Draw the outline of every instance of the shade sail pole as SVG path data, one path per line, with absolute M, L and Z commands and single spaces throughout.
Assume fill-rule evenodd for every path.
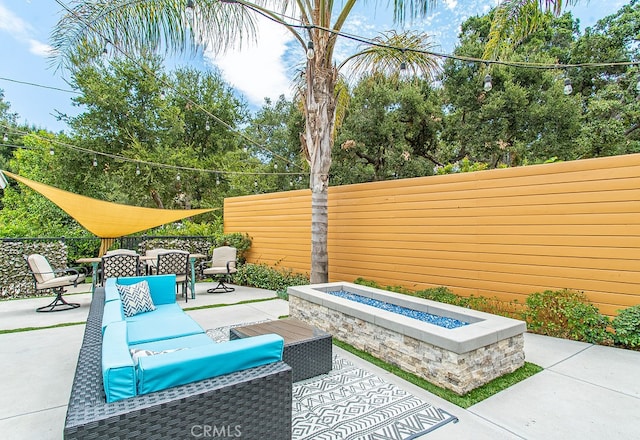
M 102 257 L 115 241 L 117 239 L 113 238 L 101 238 L 101 243 L 98 255 L 98 257 Z

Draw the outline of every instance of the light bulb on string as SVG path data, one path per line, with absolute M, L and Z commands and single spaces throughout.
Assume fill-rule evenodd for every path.
M 8 139 L 8 134 L 6 133 L 4 133 L 3 138 L 3 142 L 8 142 L 9 138 Z
M 181 178 L 180 174 L 177 174 L 176 177 L 176 181 L 178 181 L 178 183 L 181 179 Z
M 492 79 L 491 75 L 487 74 L 486 74 L 484 78 L 483 88 L 485 92 L 487 92 L 491 91 L 493 87 L 492 83 Z
M 571 81 L 569 78 L 565 78 L 564 83 L 563 93 L 566 95 L 570 95 L 573 91 L 573 87 L 572 86 Z
M 194 16 L 194 9 L 195 5 L 193 0 L 188 0 L 186 5 L 185 12 L 187 18 L 190 22 L 193 20 Z
M 136 165 L 136 169 L 135 171 L 136 175 L 140 175 L 141 171 L 139 165 Z
M 314 45 L 312 41 L 308 41 L 307 46 L 307 50 L 306 55 L 309 60 L 312 60 L 315 56 Z
M 209 131 L 211 127 L 210 126 L 208 119 L 205 124 L 205 130 L 208 131 Z
M 97 167 L 98 165 L 98 161 L 96 156 L 94 156 L 93 161 L 92 163 L 93 167 Z
M 160 93 L 159 98 L 164 101 L 166 99 L 166 95 L 164 91 L 162 90 Z
M 220 180 L 218 176 L 216 176 L 216 185 L 220 185 Z
M 49 153 L 51 156 L 55 155 L 55 152 L 53 147 L 50 147 Z

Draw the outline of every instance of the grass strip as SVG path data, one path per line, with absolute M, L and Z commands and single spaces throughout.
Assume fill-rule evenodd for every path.
M 342 341 L 338 340 L 334 336 L 333 344 L 405 380 L 462 408 L 467 408 L 525 379 L 534 375 L 543 370 L 540 366 L 527 362 L 521 367 L 513 372 L 497 378 L 480 387 L 477 388 L 462 396 L 457 394 L 452 391 L 433 384 L 424 379 L 386 362 L 368 353 L 358 349 Z
M 268 298 L 247 300 L 234 303 L 226 304 L 228 303 L 218 304 L 213 304 L 193 307 L 183 308 L 184 311 L 192 311 L 197 310 L 214 308 L 230 306 L 237 305 L 255 303 L 274 300 L 275 299 L 280 299 L 277 297 L 272 297 Z
M 22 332 L 47 329 L 62 327 L 73 326 L 78 325 L 82 325 L 86 324 L 85 320 L 80 322 L 62 323 L 53 325 L 38 327 L 29 327 L 13 329 L 8 329 L 0 330 L 0 334 L 5 334 Z

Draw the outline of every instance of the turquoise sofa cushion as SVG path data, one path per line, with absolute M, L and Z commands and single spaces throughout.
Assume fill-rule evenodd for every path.
M 214 343 L 168 353 L 140 358 L 137 369 L 137 390 L 139 394 L 144 394 L 165 389 L 262 365 L 282 360 L 284 342 L 283 337 L 273 334 L 259 336 L 230 341 L 218 344 Z
M 116 287 L 116 278 L 108 278 L 105 283 L 105 303 L 115 300 L 120 300 L 120 296 L 118 291 Z
M 170 274 L 168 275 L 159 275 L 130 277 L 121 277 L 114 280 L 113 286 L 115 289 L 115 283 L 123 285 L 128 285 L 137 283 L 141 281 L 146 280 L 148 283 L 153 304 L 156 306 L 163 304 L 170 304 L 176 302 L 176 278 L 175 274 Z M 105 284 L 105 292 L 108 286 Z
M 121 305 L 120 300 L 114 300 L 104 304 L 105 306 L 103 311 L 102 326 L 102 330 L 104 334 L 106 326 L 113 322 L 124 321 L 125 318 L 122 309 Z
M 127 342 L 127 325 L 125 321 L 119 321 L 108 324 L 104 330 L 102 349 L 102 372 L 104 389 L 107 402 L 112 402 L 137 395 L 136 394 L 136 370 L 129 349 Z
M 206 333 L 200 333 L 191 335 L 180 337 L 161 340 L 128 345 L 130 349 L 139 349 L 156 351 L 160 351 L 181 348 L 190 348 L 205 345 L 216 344 Z
M 155 313 L 158 311 L 154 311 L 136 315 L 136 320 L 126 321 L 128 332 L 127 330 L 128 344 L 135 344 L 185 336 L 201 333 L 205 331 L 192 319 L 185 313 L 181 311 L 179 314 L 168 314 L 161 317 Z
M 165 304 L 157 306 L 153 313 L 143 313 L 129 317 L 125 317 L 124 320 L 128 322 L 143 322 L 151 320 L 162 319 L 173 317 L 177 317 L 184 316 L 185 314 L 182 308 L 176 302 L 171 304 Z

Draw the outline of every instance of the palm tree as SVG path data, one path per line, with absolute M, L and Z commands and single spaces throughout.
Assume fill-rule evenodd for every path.
M 144 48 L 164 48 L 168 51 L 181 52 L 197 49 L 199 45 L 214 38 L 218 48 L 224 50 L 244 37 L 255 38 L 255 14 L 260 14 L 286 27 L 293 35 L 307 56 L 304 85 L 301 91 L 305 120 L 305 131 L 300 135 L 303 151 L 310 165 L 310 186 L 312 193 L 312 234 L 311 283 L 328 282 L 328 254 L 327 250 L 329 174 L 338 102 L 336 87 L 339 77 L 339 68 L 333 60 L 337 39 L 358 0 L 345 0 L 341 9 L 334 11 L 335 2 L 324 0 L 267 1 L 258 0 L 254 3 L 242 0 L 115 0 L 107 3 L 88 0 L 78 0 L 73 8 L 69 8 L 54 29 L 52 40 L 63 64 L 69 64 L 77 54 L 89 52 L 99 55 L 108 41 L 124 53 L 133 53 Z M 381 37 L 381 44 L 373 46 L 349 58 L 365 57 L 357 66 L 361 69 L 372 67 L 384 61 L 387 67 L 407 65 L 416 72 L 431 75 L 434 65 L 429 54 L 410 49 L 429 50 L 427 39 L 417 35 L 390 33 Z M 515 30 L 509 23 L 516 23 L 516 30 L 533 11 L 552 10 L 558 14 L 566 3 L 573 4 L 576 0 L 504 0 L 496 12 L 495 29 L 492 35 L 496 44 Z M 436 5 L 437 0 L 393 0 L 394 20 L 400 24 L 411 18 L 427 15 Z M 267 8 L 266 4 L 279 6 L 279 12 Z M 297 21 L 285 17 L 287 13 L 297 15 Z M 528 33 L 536 23 L 533 19 L 533 24 L 526 29 Z

